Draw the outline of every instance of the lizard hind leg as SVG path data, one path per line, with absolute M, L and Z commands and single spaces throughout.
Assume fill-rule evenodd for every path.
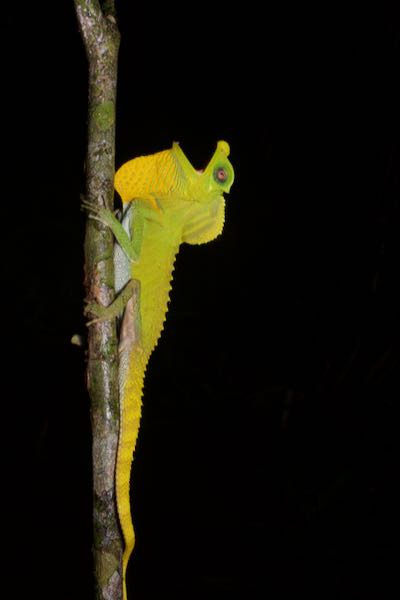
M 135 282 L 133 292 L 126 305 L 124 313 L 121 322 L 119 332 L 119 344 L 118 348 L 119 358 L 119 378 L 120 398 L 123 397 L 125 383 L 130 362 L 131 354 L 135 348 L 138 353 L 142 353 L 142 331 L 141 322 L 140 299 L 140 282 L 136 280 L 130 280 Z
M 84 313 L 87 317 L 89 315 L 95 317 L 86 323 L 88 326 L 94 323 L 113 319 L 121 315 L 129 301 L 133 297 L 137 295 L 136 290 L 140 287 L 138 280 L 130 279 L 114 300 L 109 306 L 104 306 L 96 302 L 87 302 L 84 309 Z

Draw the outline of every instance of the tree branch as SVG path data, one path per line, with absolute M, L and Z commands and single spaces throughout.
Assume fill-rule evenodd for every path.
M 121 572 L 122 541 L 119 530 L 114 491 L 114 476 L 119 424 L 118 375 L 118 361 L 116 327 L 114 321 L 95 323 L 88 328 L 88 350 L 87 383 L 91 401 L 93 472 L 93 520 L 94 542 L 93 546 L 96 593 L 96 600 L 118 600 L 122 597 Z M 89 74 L 88 131 L 86 201 L 113 209 L 114 191 L 115 131 L 115 113 L 118 51 L 120 38 L 115 19 L 114 0 L 74 0 L 77 17 L 88 60 Z M 88 217 L 85 238 L 85 285 L 87 301 L 108 305 L 114 300 L 113 237 L 110 229 Z

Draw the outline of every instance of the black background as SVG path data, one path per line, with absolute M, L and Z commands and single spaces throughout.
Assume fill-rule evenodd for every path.
M 129 571 L 129 585 L 133 599 L 292 598 L 295 594 L 324 599 L 393 598 L 398 592 L 398 549 L 399 259 L 399 10 L 386 3 L 352 10 L 333 5 L 311 8 L 278 4 L 155 4 L 117 2 L 121 40 L 117 117 L 117 166 L 137 155 L 165 149 L 176 139 L 199 169 L 209 160 L 218 139 L 229 140 L 236 179 L 228 198 L 224 236 L 204 247 L 183 247 L 177 261 L 166 330 L 151 360 L 145 387 L 143 419 L 133 473 L 132 502 L 138 540 Z M 71 335 L 86 332 L 82 316 L 84 219 L 78 198 L 83 191 L 87 100 L 86 58 L 71 2 L 16 4 L 2 7 L 1 24 L 3 151 L 2 255 L 5 307 L 3 314 L 3 413 L 5 525 L 12 524 L 12 534 L 5 547 L 17 598 L 30 594 L 62 600 L 91 598 L 91 495 L 89 403 L 84 382 L 84 352 L 70 344 Z

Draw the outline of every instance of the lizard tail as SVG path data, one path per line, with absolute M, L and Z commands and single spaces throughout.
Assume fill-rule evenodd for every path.
M 145 367 L 143 353 L 132 352 L 129 362 L 127 375 L 123 389 L 120 395 L 121 400 L 119 441 L 118 448 L 116 470 L 116 496 L 119 519 L 124 541 L 124 550 L 122 560 L 122 572 L 123 600 L 127 600 L 126 583 L 126 574 L 128 562 L 135 544 L 135 537 L 130 506 L 130 478 L 131 466 L 139 430 L 141 411 L 141 400 Z

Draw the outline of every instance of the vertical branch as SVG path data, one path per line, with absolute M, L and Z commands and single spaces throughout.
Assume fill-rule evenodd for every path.
M 118 439 L 119 417 L 118 386 L 118 359 L 115 321 L 92 324 L 88 331 L 88 350 L 87 383 L 91 402 L 93 472 L 93 496 L 94 568 L 97 600 L 121 600 L 121 570 L 122 541 L 120 537 L 114 492 L 114 473 Z M 119 33 L 116 25 L 114 0 L 74 0 L 77 17 L 88 60 L 89 72 L 88 139 L 86 165 L 87 173 L 86 198 L 89 202 L 113 209 L 115 141 L 115 113 Z M 85 239 L 85 284 L 87 301 L 109 306 L 114 297 L 113 249 L 113 237 L 110 230 L 92 219 L 87 218 Z

